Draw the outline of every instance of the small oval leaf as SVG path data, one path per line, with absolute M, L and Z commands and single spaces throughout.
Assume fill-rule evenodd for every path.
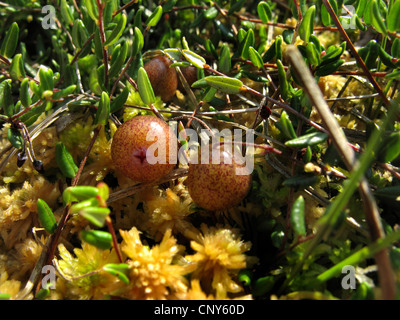
M 159 5 L 152 13 L 146 21 L 145 24 L 150 27 L 152 27 L 156 26 L 161 18 L 162 14 L 163 14 L 163 10 L 162 6 Z
M 137 84 L 140 96 L 143 102 L 148 105 L 153 104 L 155 101 L 155 97 L 154 92 L 146 71 L 144 67 L 140 67 L 138 71 Z
M 52 211 L 48 205 L 45 201 L 39 198 L 37 201 L 37 206 L 38 214 L 40 222 L 43 227 L 48 233 L 53 234 L 57 228 L 57 224 L 56 220 Z
M 55 150 L 55 157 L 57 164 L 61 171 L 64 176 L 68 178 L 74 178 L 78 170 L 78 168 L 75 163 L 72 156 L 68 151 L 65 146 L 63 142 L 60 141 L 56 143 Z
M 116 26 L 111 33 L 107 38 L 103 45 L 105 47 L 111 46 L 113 44 L 120 38 L 125 28 L 127 21 L 127 16 L 124 14 L 123 13 L 120 17 Z
M 292 206 L 290 217 L 291 225 L 295 233 L 295 235 L 300 236 L 305 236 L 306 234 L 305 213 L 305 201 L 303 197 L 304 196 L 299 196 L 294 202 Z
M 263 61 L 261 56 L 252 46 L 250 47 L 249 48 L 249 55 L 250 59 L 254 65 L 256 67 L 260 69 L 263 68 Z
M 19 130 L 18 130 L 14 128 L 8 128 L 7 131 L 7 137 L 10 142 L 14 148 L 18 149 L 22 149 L 24 145 L 24 141 Z
M 186 60 L 193 64 L 195 67 L 203 69 L 204 68 L 204 64 L 206 64 L 206 62 L 204 58 L 188 49 L 185 49 L 181 51 Z
M 19 35 L 19 27 L 18 25 L 15 21 L 11 26 L 9 30 L 7 32 L 5 37 L 2 41 L 2 43 L 0 49 L 0 54 L 5 57 L 10 58 L 12 57 L 17 47 Z
M 82 230 L 80 234 L 82 240 L 100 249 L 107 250 L 105 249 L 110 249 L 112 246 L 112 235 L 108 232 L 103 231 L 99 230 Z
M 142 49 L 144 44 L 144 40 L 143 35 L 141 31 L 138 27 L 135 27 L 134 32 L 134 38 L 132 46 L 132 56 L 136 56 Z
M 107 93 L 103 91 L 101 95 L 101 99 L 97 110 L 96 115 L 94 122 L 94 124 L 98 124 L 105 125 L 107 124 L 110 113 L 110 101 L 109 97 Z
M 89 221 L 94 225 L 100 228 L 104 226 L 106 218 L 110 214 L 110 210 L 109 208 L 97 207 L 88 207 L 79 211 L 79 214 L 83 217 Z
M 103 266 L 103 270 L 115 276 L 120 280 L 126 284 L 129 284 L 129 272 L 130 268 L 128 264 L 124 263 L 119 263 L 121 264 L 107 264 Z
M 285 145 L 291 147 L 300 147 L 298 148 L 316 145 L 324 142 L 329 138 L 328 134 L 321 132 L 312 132 L 314 133 L 307 134 L 291 140 L 285 142 Z
M 76 201 L 82 201 L 87 199 L 92 198 L 97 196 L 99 191 L 97 187 L 89 186 L 75 186 L 73 187 L 69 187 L 64 190 L 63 195 L 63 201 L 64 205 L 66 205 Z
M 309 7 L 306 12 L 300 24 L 299 29 L 299 35 L 302 40 L 307 43 L 308 43 L 310 36 L 313 33 L 314 25 L 315 14 L 316 8 L 314 4 L 313 6 Z
M 393 1 L 391 5 L 387 18 L 387 29 L 391 32 L 399 32 L 400 30 L 400 18 L 399 20 L 400 14 L 400 1 Z
M 268 23 L 272 18 L 272 11 L 268 3 L 264 1 L 262 1 L 258 4 L 257 9 L 257 11 L 260 18 L 263 23 Z
M 219 76 L 209 76 L 204 78 L 207 84 L 225 93 L 232 94 L 238 94 L 241 90 L 243 87 L 243 83 L 239 79 L 227 77 Z

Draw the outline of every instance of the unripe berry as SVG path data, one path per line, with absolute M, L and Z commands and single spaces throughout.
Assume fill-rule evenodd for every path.
M 251 176 L 244 164 L 240 166 L 230 152 L 225 151 L 221 151 L 219 157 L 220 163 L 212 164 L 212 152 L 209 152 L 209 159 L 208 163 L 201 163 L 199 156 L 198 164 L 189 164 L 188 177 L 186 181 L 190 195 L 195 203 L 201 207 L 208 210 L 220 210 L 227 209 L 240 203 L 249 192 L 251 184 Z M 238 175 L 238 170 L 244 170 L 245 174 Z
M 122 124 L 117 130 L 114 135 L 111 147 L 111 154 L 114 165 L 124 174 L 133 180 L 140 182 L 146 182 L 158 180 L 170 172 L 174 167 L 176 163 L 169 163 L 169 157 L 170 151 L 177 147 L 177 140 L 173 132 L 165 122 L 154 116 L 146 115 L 144 116 L 138 116 L 131 119 Z M 152 155 L 161 158 L 162 163 L 156 163 L 152 164 Z
M 157 56 L 149 61 L 143 66 L 146 71 L 156 96 L 160 96 L 164 102 L 170 101 L 174 96 L 178 86 L 178 77 L 175 68 L 169 66 L 173 63 L 170 59 L 164 56 Z

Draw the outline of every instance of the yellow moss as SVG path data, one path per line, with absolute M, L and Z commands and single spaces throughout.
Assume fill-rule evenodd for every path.
M 62 273 L 69 277 L 74 278 L 85 275 L 90 274 L 90 275 L 75 279 L 59 280 L 65 284 L 59 287 L 57 284 L 56 289 L 65 299 L 78 299 L 82 300 L 91 299 L 103 299 L 117 291 L 123 286 L 122 282 L 116 277 L 102 270 L 103 266 L 110 263 L 119 263 L 118 259 L 114 250 L 102 250 L 83 242 L 82 249 L 74 249 L 75 258 L 61 243 L 58 247 L 61 259 L 58 262 Z
M 57 141 L 56 131 L 55 127 L 51 127 L 42 131 L 36 138 L 32 140 L 32 144 L 35 155 L 38 160 L 41 160 L 46 171 L 56 166 L 55 159 L 55 145 Z M 0 178 L 5 184 L 14 183 L 22 183 L 27 180 L 31 180 L 33 177 L 38 176 L 38 172 L 33 167 L 31 161 L 27 160 L 21 167 L 17 167 L 17 155 L 15 155 L 8 160 L 7 163 L 1 173 Z M 9 144 L 4 142 L 7 142 L 6 133 L 9 126 L 7 123 L 1 131 L 2 143 L 1 148 L 2 148 Z M 8 153 L 6 153 L 0 160 L 4 160 Z
M 167 230 L 161 242 L 157 245 L 150 248 L 142 243 L 139 232 L 134 226 L 130 231 L 119 230 L 123 240 L 121 249 L 128 257 L 128 263 L 130 267 L 130 283 L 123 296 L 130 299 L 142 299 L 157 300 L 172 299 L 175 294 L 186 292 L 187 288 L 187 281 L 184 275 L 191 271 L 190 266 L 175 264 L 174 261 L 179 257 L 182 247 L 178 245 L 176 240 L 171 234 L 171 230 Z
M 169 188 L 165 191 L 154 188 L 152 193 L 146 193 L 144 200 L 144 209 L 145 213 L 148 218 L 146 225 L 146 231 L 155 236 L 155 240 L 159 241 L 168 229 L 171 229 L 174 234 L 181 233 L 196 232 L 191 224 L 187 220 L 188 216 L 193 213 L 190 207 L 193 203 L 185 187 L 180 183 L 172 189 Z M 181 193 L 185 193 L 179 197 L 177 193 Z
M 247 265 L 245 252 L 251 249 L 251 242 L 244 242 L 240 240 L 237 230 L 229 228 L 221 228 L 209 227 L 204 224 L 201 227 L 202 234 L 197 241 L 191 241 L 191 248 L 195 250 L 195 254 L 185 256 L 185 259 L 196 264 L 196 270 L 192 273 L 192 278 L 198 278 L 204 286 L 206 291 L 212 290 L 216 292 L 217 299 L 225 298 L 228 293 L 237 293 L 243 290 L 241 286 L 231 278 L 237 275 L 240 269 L 246 268 Z
M 10 299 L 12 299 L 16 296 L 20 289 L 21 285 L 20 281 L 14 280 L 8 280 L 8 276 L 7 272 L 0 270 L 1 271 L 0 276 L 0 293 L 2 294 L 6 294 L 10 295 Z
M 27 180 L 20 189 L 16 189 L 11 194 L 8 187 L 4 187 L 0 188 L 0 236 L 2 237 L 6 247 L 10 248 L 18 241 L 22 241 L 26 236 L 26 231 L 30 228 L 32 220 L 31 214 L 37 212 L 36 203 L 38 198 L 41 198 L 48 203 L 50 207 L 54 207 L 60 194 L 58 188 L 43 177 L 39 176 L 30 183 Z M 34 218 L 37 227 L 40 227 L 34 214 Z

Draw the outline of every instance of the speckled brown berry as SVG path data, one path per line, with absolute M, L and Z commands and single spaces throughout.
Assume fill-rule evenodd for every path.
M 157 56 L 149 61 L 143 66 L 146 71 L 153 88 L 153 90 L 156 96 L 160 96 L 163 101 L 166 102 L 171 100 L 175 94 L 178 86 L 178 77 L 175 68 L 169 66 L 173 63 L 170 59 L 164 56 Z
M 197 68 L 193 66 L 190 66 L 186 67 L 181 67 L 180 69 L 182 73 L 189 85 L 190 87 L 196 80 L 197 82 Z M 186 92 L 180 79 L 178 79 L 178 88 L 181 92 L 185 93 Z
M 251 177 L 250 172 L 246 171 L 246 175 L 238 175 L 236 169 L 240 168 L 247 171 L 245 164 L 240 165 L 234 159 L 231 154 L 225 151 L 221 151 L 220 156 L 221 161 L 217 164 L 212 164 L 212 152 L 209 153 L 209 163 L 201 163 L 200 158 L 197 164 L 189 164 L 188 177 L 186 181 L 190 195 L 195 203 L 199 206 L 210 211 L 227 209 L 240 203 L 249 192 L 251 184 Z M 228 163 L 227 159 L 231 159 L 231 164 Z
M 176 163 L 169 163 L 169 155 L 177 145 L 177 140 L 173 132 L 165 122 L 154 116 L 146 115 L 144 116 L 138 116 L 131 119 L 122 124 L 117 130 L 114 135 L 111 147 L 111 155 L 115 167 L 128 177 L 139 182 L 146 182 L 158 180 L 170 172 L 174 167 Z M 160 158 L 162 163 L 154 163 L 154 157 Z

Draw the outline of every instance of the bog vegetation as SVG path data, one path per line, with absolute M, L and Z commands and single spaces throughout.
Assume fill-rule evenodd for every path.
M 399 90 L 400 70 L 400 0 L 264 0 L 173 0 L 169 1 L 125 0 L 5 0 L 0 2 L 0 299 L 397 299 L 400 270 L 399 225 L 400 173 Z M 192 151 L 187 130 L 241 130 L 254 136 L 254 142 L 235 145 L 243 154 L 251 153 L 255 163 L 251 176 L 231 176 L 232 166 L 168 165 L 165 171 L 143 166 L 144 143 L 138 132 L 155 121 L 165 126 L 173 121 L 178 122 L 177 139 L 188 160 Z M 121 137 L 118 130 L 144 115 L 151 117 Z M 137 166 L 125 160 L 136 146 Z M 120 145 L 112 149 L 114 136 Z

